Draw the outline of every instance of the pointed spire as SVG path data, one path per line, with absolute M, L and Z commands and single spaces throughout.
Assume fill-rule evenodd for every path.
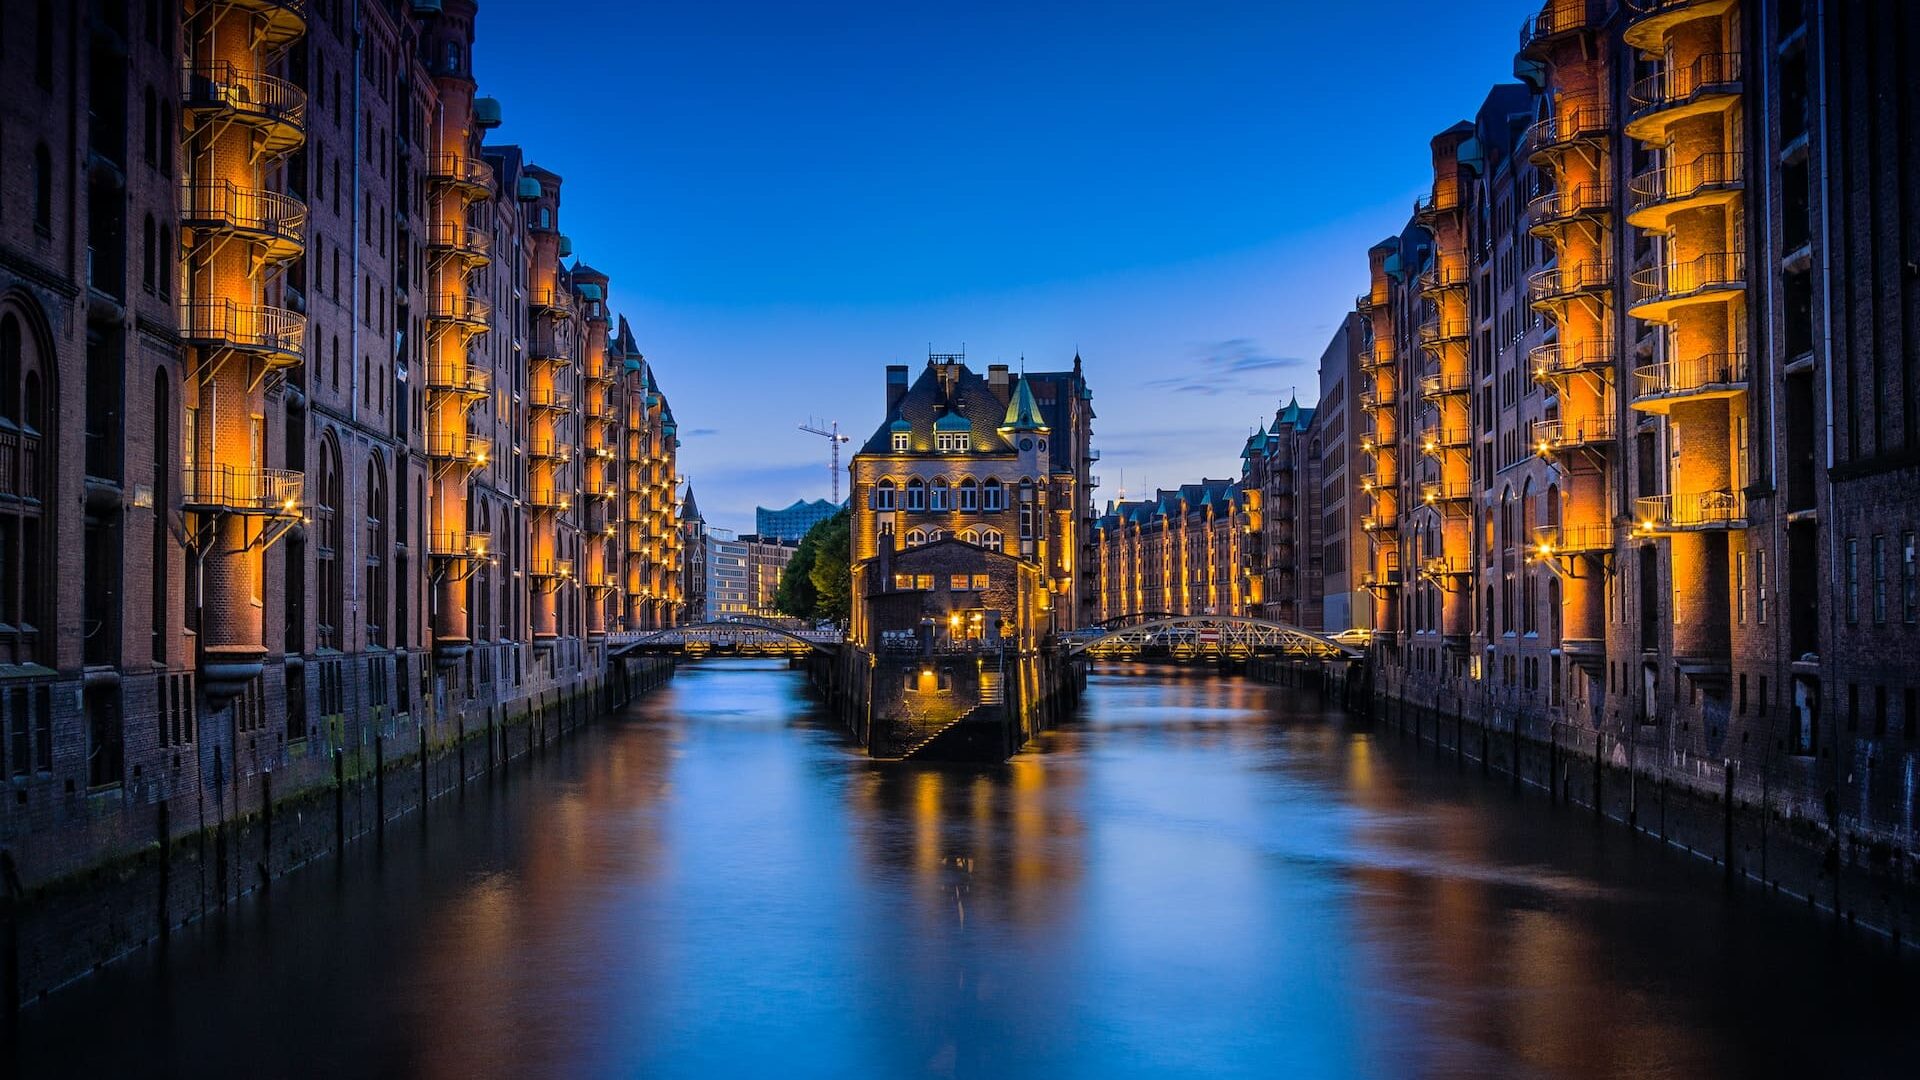
M 1016 384 L 1014 393 L 1010 401 L 1002 424 L 999 430 L 1003 433 L 1018 431 L 1027 431 L 1044 433 L 1050 430 L 1039 409 L 1030 387 L 1030 382 L 1023 375 Z

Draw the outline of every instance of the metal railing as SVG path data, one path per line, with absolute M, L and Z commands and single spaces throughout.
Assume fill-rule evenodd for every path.
M 1390 381 L 1383 386 L 1375 385 L 1362 390 L 1359 397 L 1361 408 L 1366 409 L 1392 408 L 1399 399 L 1397 386 Z
M 484 259 L 490 255 L 491 243 L 491 234 L 485 230 L 460 221 L 436 220 L 429 224 L 426 242 L 430 248 L 436 248 Z
M 535 578 L 564 578 L 571 577 L 573 572 L 573 561 L 550 558 L 534 558 L 529 561 L 529 573 Z
M 1601 259 L 1590 259 L 1537 271 L 1528 279 L 1529 300 L 1536 304 L 1553 300 L 1612 288 L 1613 278 L 1611 262 Z
M 1603 367 L 1614 362 L 1615 356 L 1612 338 L 1601 338 L 1573 343 L 1558 343 L 1538 346 L 1530 351 L 1529 357 L 1536 380 L 1544 381 L 1554 376 L 1568 374 L 1596 367 Z
M 289 310 L 264 305 L 242 304 L 223 299 L 196 299 L 184 301 L 181 306 L 181 333 L 187 340 L 241 350 L 279 354 L 297 360 L 303 349 L 306 318 Z
M 456 152 L 444 152 L 428 155 L 425 164 L 426 177 L 431 182 L 448 183 L 481 190 L 491 193 L 495 185 L 495 175 L 491 166 L 481 158 Z
M 1430 453 L 1435 453 L 1442 449 L 1464 447 L 1470 444 L 1472 437 L 1471 429 L 1467 427 L 1450 427 L 1431 424 L 1422 428 L 1420 436 L 1423 451 Z
M 1744 153 L 1734 151 L 1703 154 L 1686 163 L 1654 167 L 1635 176 L 1629 181 L 1632 209 L 1637 212 L 1663 203 L 1683 201 L 1709 191 L 1738 189 L 1744 182 Z
M 1600 137 L 1607 132 L 1610 122 L 1608 110 L 1598 100 L 1574 100 L 1562 99 L 1554 113 L 1537 121 L 1527 129 L 1523 142 L 1530 152 L 1537 153 Z
M 529 455 L 534 458 L 551 459 L 564 463 L 571 459 L 571 451 L 568 445 L 560 442 L 551 436 L 533 438 L 529 444 Z
M 490 372 L 467 361 L 456 365 L 442 360 L 429 363 L 427 374 L 427 387 L 432 390 L 483 396 L 490 392 L 491 384 Z
M 1555 552 L 1580 552 L 1610 550 L 1614 544 L 1614 527 L 1605 523 L 1583 523 L 1577 524 L 1558 523 L 1535 526 L 1534 537 L 1541 554 L 1551 554 Z
M 550 510 L 565 511 L 571 508 L 571 498 L 569 494 L 553 486 L 535 486 L 529 492 L 528 503 L 541 510 Z
M 1469 392 L 1471 380 L 1466 372 L 1427 375 L 1421 378 L 1420 383 L 1421 394 L 1425 397 L 1449 396 Z
M 1730 93 L 1736 91 L 1742 72 L 1741 56 L 1737 53 L 1705 53 L 1686 65 L 1659 71 L 1635 82 L 1629 90 L 1629 102 L 1637 117 L 1689 103 L 1704 91 L 1717 89 Z
M 1668 530 L 1734 527 L 1745 526 L 1745 494 L 1735 490 L 1712 490 L 1636 498 L 1636 515 L 1642 531 L 1655 533 Z
M 568 316 L 572 315 L 573 305 L 571 295 L 567 289 L 556 286 L 537 286 L 529 289 L 529 304 L 535 309 Z
M 266 190 L 242 187 L 225 180 L 189 182 L 181 189 L 181 217 L 184 224 L 241 232 L 297 244 L 303 242 L 308 211 L 305 204 L 291 196 Z
M 1581 30 L 1593 25 L 1603 13 L 1598 0 L 1547 0 L 1542 9 L 1524 19 L 1519 35 L 1519 48 L 1525 51 L 1552 38 Z
M 1427 193 L 1415 199 L 1415 216 L 1423 220 L 1457 209 L 1460 205 L 1460 192 L 1457 183 L 1452 185 L 1437 185 Z
M 492 311 L 490 303 L 481 297 L 456 293 L 439 293 L 429 296 L 427 306 L 428 317 L 432 319 L 469 325 L 484 326 L 489 323 Z
M 479 464 L 485 464 L 488 455 L 489 443 L 485 437 L 462 432 L 430 432 L 426 436 L 427 453 L 430 457 Z
M 216 508 L 233 512 L 252 514 L 299 514 L 305 475 L 298 471 L 235 466 L 219 464 L 200 464 L 183 471 L 183 505 L 189 508 Z
M 1472 495 L 1472 484 L 1468 479 L 1453 478 L 1426 481 L 1421 484 L 1421 492 L 1423 501 L 1430 504 L 1442 501 L 1456 501 L 1470 499 Z
M 1632 277 L 1635 305 L 1683 298 L 1710 290 L 1743 287 L 1746 270 L 1745 251 L 1707 253 L 1683 262 L 1657 265 L 1635 272 Z
M 572 407 L 572 398 L 569 393 L 550 387 L 534 387 L 528 393 L 528 401 L 531 408 L 550 411 L 566 411 Z
M 1541 454 L 1560 448 L 1581 446 L 1613 441 L 1618 435 L 1618 425 L 1616 417 L 1610 414 L 1600 414 L 1577 419 L 1537 420 L 1532 427 L 1536 448 Z
M 1643 398 L 1683 396 L 1710 390 L 1729 389 L 1743 385 L 1747 379 L 1747 354 L 1743 351 L 1731 351 L 1704 355 L 1681 360 L 1668 360 L 1640 366 L 1635 372 L 1636 397 Z
M 1431 576 L 1445 576 L 1468 575 L 1473 572 L 1471 557 L 1452 555 L 1437 555 L 1426 558 L 1421 567 L 1424 574 Z
M 1464 267 L 1436 263 L 1417 276 L 1417 282 L 1421 292 L 1432 292 L 1448 289 L 1462 289 L 1468 286 L 1468 276 Z
M 1527 206 L 1527 219 L 1534 226 L 1561 221 L 1581 216 L 1606 212 L 1611 207 L 1611 185 L 1603 181 L 1591 181 L 1543 193 L 1532 200 Z
M 307 95 L 292 82 L 257 71 L 244 71 L 229 61 L 187 66 L 184 70 L 184 100 L 189 108 L 228 110 L 238 115 L 297 127 L 303 125 L 307 102 Z
M 463 531 L 437 531 L 429 534 L 428 548 L 430 556 L 446 558 L 486 558 L 489 554 L 490 533 L 483 531 L 470 529 Z
M 1423 345 L 1433 345 L 1441 342 L 1466 339 L 1469 335 L 1470 329 L 1467 319 L 1444 318 L 1437 313 L 1430 313 L 1422 319 L 1418 327 L 1418 338 Z

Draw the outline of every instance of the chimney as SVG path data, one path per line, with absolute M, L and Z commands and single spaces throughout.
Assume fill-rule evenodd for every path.
M 886 369 L 886 415 L 892 415 L 902 398 L 906 395 L 908 388 L 908 367 L 904 365 L 889 365 Z
M 992 389 L 1003 396 L 1009 382 L 1009 366 L 1004 364 L 993 364 L 988 367 L 988 383 Z

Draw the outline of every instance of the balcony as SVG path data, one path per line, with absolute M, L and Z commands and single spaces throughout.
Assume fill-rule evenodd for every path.
M 1611 185 L 1605 182 L 1593 181 L 1543 193 L 1529 203 L 1526 212 L 1527 227 L 1535 235 L 1549 235 L 1571 223 L 1603 217 L 1611 211 Z
M 1524 21 L 1519 33 L 1519 48 L 1522 53 L 1534 53 L 1559 40 L 1587 29 L 1595 24 L 1604 12 L 1600 0 L 1547 0 L 1541 10 L 1530 16 Z
M 549 387 L 535 387 L 528 392 L 528 404 L 533 410 L 560 413 L 571 412 L 572 398 L 569 393 Z
M 1637 530 L 1641 533 L 1655 535 L 1667 533 L 1746 528 L 1744 494 L 1729 489 L 1637 498 L 1636 503 Z
M 214 0 L 210 7 L 248 12 L 252 17 L 248 39 L 270 52 L 275 52 L 293 43 L 306 33 L 307 25 L 307 5 L 304 0 Z
M 552 485 L 536 485 L 531 489 L 527 502 L 537 510 L 545 512 L 565 512 L 571 509 L 571 495 Z
M 532 287 L 529 291 L 529 303 L 536 314 L 542 314 L 557 318 L 571 318 L 574 313 L 572 298 L 566 289 L 555 286 Z
M 1650 54 L 1661 54 L 1668 34 L 1680 24 L 1702 18 L 1719 16 L 1738 4 L 1738 0 L 1625 0 L 1623 6 L 1631 17 L 1621 36 L 1626 44 Z
M 481 267 L 490 263 L 491 233 L 460 221 L 437 220 L 430 223 L 425 241 L 431 254 L 458 258 L 469 267 Z
M 1467 556 L 1437 555 L 1426 558 L 1421 565 L 1423 575 L 1432 578 L 1447 578 L 1469 576 L 1473 573 L 1472 560 Z
M 495 175 L 490 165 L 480 158 L 457 152 L 444 152 L 428 155 L 425 164 L 426 179 L 430 185 L 450 188 L 471 203 L 492 197 L 495 184 Z
M 305 317 L 292 311 L 263 305 L 239 304 L 226 300 L 187 300 L 181 306 L 182 336 L 189 343 L 203 348 L 231 350 L 250 354 L 272 367 L 291 367 L 299 364 L 303 356 Z
M 1534 529 L 1535 550 L 1533 554 L 1539 557 L 1547 557 L 1556 554 L 1576 554 L 1609 551 L 1614 547 L 1614 528 L 1606 523 L 1584 524 L 1550 524 L 1538 526 Z
M 1472 438 L 1471 429 L 1465 426 L 1449 427 L 1437 425 L 1431 425 L 1424 428 L 1421 435 L 1421 448 L 1423 453 L 1434 456 L 1438 456 L 1449 450 L 1464 450 L 1470 445 Z
M 529 575 L 537 579 L 560 580 L 571 578 L 573 573 L 573 561 L 548 558 L 534 558 L 529 561 Z
M 1635 372 L 1635 396 L 1631 403 L 1633 408 L 1650 413 L 1666 413 L 1674 404 L 1732 397 L 1745 392 L 1748 376 L 1746 352 L 1735 351 L 1708 354 L 1683 360 L 1669 360 L 1641 366 Z
M 1645 321 L 1669 321 L 1675 309 L 1694 303 L 1725 302 L 1745 288 L 1746 259 L 1744 251 L 1707 253 L 1680 263 L 1657 265 L 1634 273 L 1632 277 L 1632 302 L 1628 313 Z
M 1436 347 L 1453 341 L 1464 341 L 1469 335 L 1470 329 L 1468 321 L 1463 318 L 1447 318 L 1434 311 L 1424 317 L 1418 327 L 1418 341 L 1424 347 Z
M 604 476 L 596 476 L 593 471 L 589 471 L 583 481 L 584 494 L 591 499 L 610 499 L 619 495 L 618 483 Z
M 1390 460 L 1375 462 L 1372 472 L 1363 474 L 1360 483 L 1362 491 L 1370 495 L 1380 488 L 1390 489 L 1397 485 L 1398 478 L 1396 465 Z
M 1382 385 L 1374 385 L 1362 390 L 1359 396 L 1360 408 L 1368 410 L 1388 409 L 1395 406 L 1398 400 L 1398 387 L 1389 381 Z
M 431 391 L 475 398 L 485 398 L 491 391 L 490 372 L 469 362 L 455 364 L 442 361 L 430 362 L 427 372 L 427 387 Z
M 1422 293 L 1430 295 L 1445 290 L 1465 290 L 1468 286 L 1467 273 L 1463 267 L 1445 265 L 1437 262 L 1417 276 L 1417 284 Z
M 571 365 L 572 361 L 570 341 L 563 334 L 556 332 L 553 327 L 538 330 L 532 335 L 528 351 L 529 358 L 533 363 L 548 364 L 562 367 Z
M 428 297 L 426 312 L 429 319 L 471 333 L 485 332 L 488 328 L 492 312 L 490 304 L 482 298 L 458 293 L 438 293 Z
M 1536 453 L 1543 457 L 1549 457 L 1558 452 L 1585 447 L 1612 444 L 1618 438 L 1618 422 L 1614 415 L 1602 414 L 1575 419 L 1562 419 L 1538 421 L 1532 426 Z
M 243 70 L 230 63 L 218 62 L 185 68 L 183 102 L 186 112 L 205 121 L 220 119 L 244 126 L 254 134 L 254 158 L 275 158 L 294 151 L 304 142 L 304 120 L 307 103 L 306 94 L 291 82 L 259 72 Z
M 535 437 L 529 445 L 529 455 L 534 459 L 564 464 L 571 460 L 571 452 L 568 445 L 549 436 L 547 437 Z
M 201 464 L 183 470 L 183 508 L 194 511 L 293 517 L 300 517 L 304 475 L 298 471 L 210 464 Z
M 1740 98 L 1742 66 L 1739 53 L 1704 53 L 1685 65 L 1665 69 L 1634 83 L 1629 91 L 1629 114 L 1625 128 L 1627 136 L 1643 142 L 1664 143 L 1666 130 L 1673 124 L 1691 117 L 1727 110 Z
M 240 239 L 258 246 L 258 258 L 264 264 L 279 264 L 298 258 L 305 250 L 307 207 L 298 199 L 276 192 L 239 186 L 227 181 L 196 181 L 181 188 L 181 223 L 199 233 Z
M 427 456 L 441 461 L 462 464 L 473 467 L 483 467 L 488 461 L 489 442 L 483 437 L 465 433 L 429 432 L 426 438 Z
M 1471 379 L 1468 374 L 1461 372 L 1428 375 L 1419 380 L 1422 397 L 1430 399 L 1469 394 Z
M 1375 592 L 1399 588 L 1402 584 L 1401 570 L 1394 566 L 1383 571 L 1365 570 L 1360 573 L 1360 584 L 1363 589 Z
M 428 550 L 431 557 L 441 559 L 485 559 L 489 557 L 490 533 L 476 530 L 444 531 L 430 533 L 428 541 Z
M 1655 167 L 1633 177 L 1629 184 L 1630 198 L 1629 223 L 1645 230 L 1666 231 L 1675 214 L 1710 206 L 1724 206 L 1737 199 L 1744 185 L 1744 154 L 1737 152 L 1716 152 L 1703 154 L 1684 164 Z
M 1528 288 L 1530 302 L 1535 308 L 1550 309 L 1555 305 L 1586 297 L 1596 296 L 1611 291 L 1613 284 L 1612 266 L 1608 260 L 1589 259 L 1577 263 L 1553 267 L 1535 272 L 1529 279 Z
M 1364 371 L 1373 371 L 1391 365 L 1394 359 L 1391 347 L 1378 344 L 1361 352 L 1359 359 L 1360 368 Z
M 1460 196 L 1458 183 L 1447 185 L 1436 185 L 1428 194 L 1418 197 L 1415 203 L 1415 218 L 1423 224 L 1430 224 L 1441 215 L 1455 211 L 1460 208 Z
M 1362 531 L 1371 536 L 1384 537 L 1396 535 L 1398 531 L 1396 516 L 1375 514 L 1375 515 L 1362 515 L 1361 522 Z
M 1605 140 L 1611 123 L 1607 108 L 1597 100 L 1562 99 L 1556 112 L 1537 121 L 1526 132 L 1523 143 L 1531 160 L 1538 164 L 1549 160 L 1559 153 L 1578 146 Z
M 1558 343 L 1538 346 L 1531 350 L 1529 357 L 1535 381 L 1544 383 L 1590 371 L 1601 371 L 1610 367 L 1616 361 L 1612 338 L 1601 338 L 1574 343 Z
M 1421 497 L 1424 504 L 1437 507 L 1443 504 L 1470 501 L 1473 495 L 1471 482 L 1464 478 L 1443 479 L 1426 481 L 1421 484 Z

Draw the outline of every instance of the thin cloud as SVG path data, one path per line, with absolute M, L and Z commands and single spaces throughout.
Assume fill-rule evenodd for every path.
M 1307 362 L 1298 358 L 1271 355 L 1262 351 L 1254 340 L 1246 338 L 1232 338 L 1194 346 L 1182 366 L 1186 369 L 1180 374 L 1148 381 L 1145 387 L 1175 393 L 1217 396 L 1224 394 L 1261 392 L 1267 389 L 1253 377 L 1262 373 L 1302 367 Z

